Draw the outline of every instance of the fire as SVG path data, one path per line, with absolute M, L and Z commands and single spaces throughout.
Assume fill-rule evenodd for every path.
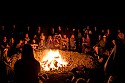
M 63 60 L 58 50 L 55 51 L 51 50 L 43 57 L 43 58 L 41 62 L 41 67 L 42 65 L 43 70 L 48 71 L 58 69 L 58 68 L 66 66 L 68 64 L 65 60 L 64 62 L 64 58 Z

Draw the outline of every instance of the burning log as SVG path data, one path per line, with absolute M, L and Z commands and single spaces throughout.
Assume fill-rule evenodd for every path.
M 55 59 L 54 61 L 54 65 L 57 69 L 58 65 L 57 66 L 58 63 Z

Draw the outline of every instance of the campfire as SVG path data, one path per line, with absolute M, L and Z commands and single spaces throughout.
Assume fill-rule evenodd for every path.
M 62 58 L 58 50 L 51 50 L 48 52 L 47 53 L 42 59 L 40 62 L 42 69 L 46 71 L 57 70 L 60 68 L 62 68 L 66 66 L 67 66 L 68 63 Z
M 65 73 L 69 72 L 74 68 L 78 68 L 80 65 L 80 67 L 83 66 L 90 69 L 96 68 L 97 64 L 96 59 L 95 60 L 92 56 L 76 52 L 68 51 L 58 50 L 50 49 L 52 50 L 48 49 L 44 49 L 46 50 L 38 50 L 34 51 L 34 58 L 38 61 L 39 61 L 41 67 L 40 70 L 41 73 L 54 74 Z M 13 69 L 14 67 L 14 65 L 17 60 L 21 59 L 21 52 L 20 54 L 16 54 L 11 57 L 11 63 L 10 65 Z

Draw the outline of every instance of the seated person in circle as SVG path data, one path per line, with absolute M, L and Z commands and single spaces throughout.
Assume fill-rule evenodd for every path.
M 15 78 L 16 83 L 39 83 L 38 76 L 38 75 L 40 71 L 40 64 L 34 57 L 32 46 L 29 44 L 25 44 L 22 49 L 22 58 L 20 60 L 16 61 L 15 66 L 14 64 Z

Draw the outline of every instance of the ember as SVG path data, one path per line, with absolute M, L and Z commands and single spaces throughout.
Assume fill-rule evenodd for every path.
M 55 50 L 50 50 L 43 58 L 40 63 L 43 69 L 43 70 L 48 71 L 57 69 L 61 67 L 65 67 L 68 63 L 63 59 L 62 58 L 58 50 L 54 51 Z

